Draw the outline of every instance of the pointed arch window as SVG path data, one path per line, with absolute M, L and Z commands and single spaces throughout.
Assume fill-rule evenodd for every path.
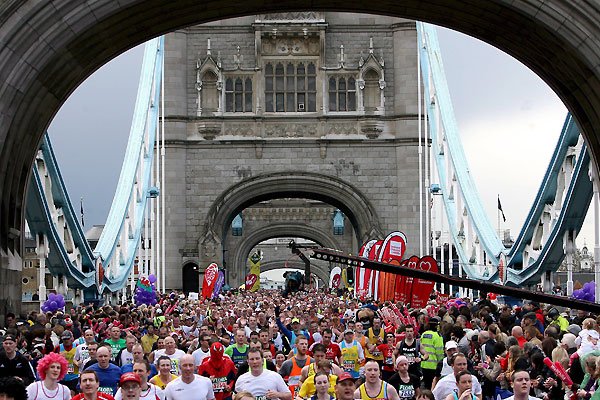
M 253 104 L 253 90 L 252 79 L 248 77 L 239 77 L 235 78 L 227 78 L 225 82 L 225 108 L 226 112 L 253 112 L 252 102 Z
M 298 62 L 285 62 L 267 63 L 265 66 L 265 112 L 316 112 L 316 66 L 313 62 L 307 61 L 300 61 Z
M 329 111 L 356 111 L 356 81 L 354 77 L 342 76 L 331 76 L 328 83 L 329 105 Z

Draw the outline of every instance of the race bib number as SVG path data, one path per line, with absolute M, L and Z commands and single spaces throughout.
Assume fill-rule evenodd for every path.
M 108 394 L 112 396 L 113 394 L 113 389 L 110 387 L 99 387 L 98 391 L 102 393 Z
M 355 367 L 355 361 L 347 360 L 349 361 L 344 360 L 342 364 L 342 368 L 346 371 L 354 371 Z
M 229 388 L 227 382 L 227 378 L 225 377 L 215 377 L 213 376 L 209 379 L 211 379 L 213 386 L 213 392 L 218 393 L 226 392 Z
M 262 395 L 264 396 L 255 396 L 255 400 L 267 400 L 267 399 L 266 395 Z
M 409 364 L 411 364 L 415 362 L 415 357 L 411 355 L 409 356 L 408 354 L 406 357 L 408 361 Z
M 298 385 L 300 381 L 300 376 L 290 376 L 288 380 L 288 386 L 291 386 Z
M 393 357 L 389 356 L 391 357 L 386 357 L 384 361 L 385 364 L 388 365 L 393 365 Z
M 74 365 L 72 364 L 68 364 L 67 373 L 72 374 L 74 373 Z

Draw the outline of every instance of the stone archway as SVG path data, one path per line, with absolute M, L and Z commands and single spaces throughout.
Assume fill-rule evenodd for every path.
M 263 174 L 244 180 L 232 186 L 215 200 L 207 216 L 203 236 L 210 232 L 214 232 L 217 237 L 222 237 L 225 228 L 241 210 L 255 203 L 276 198 L 302 198 L 318 200 L 334 206 L 338 208 L 347 215 L 355 230 L 358 241 L 361 242 L 367 238 L 381 235 L 380 223 L 376 212 L 369 199 L 355 187 L 341 179 L 323 174 L 304 172 L 297 173 L 286 171 L 286 172 Z
M 18 290 L 21 276 L 10 271 L 20 271 L 20 255 L 22 251 L 23 211 L 26 186 L 32 161 L 43 133 L 52 118 L 71 92 L 95 70 L 122 52 L 152 37 L 184 26 L 231 17 L 268 12 L 296 11 L 299 3 L 289 0 L 267 3 L 250 0 L 224 0 L 199 2 L 195 0 L 99 0 L 92 2 L 41 2 L 34 0 L 6 0 L 0 7 L 0 157 L 0 279 L 4 284 L 0 290 L 0 314 L 7 309 L 19 312 Z M 597 169 L 600 151 L 600 12 L 594 2 L 581 0 L 533 0 L 526 2 L 507 0 L 472 1 L 406 0 L 401 2 L 348 0 L 343 5 L 343 11 L 382 14 L 411 18 L 435 23 L 466 33 L 489 43 L 513 56 L 530 68 L 552 87 L 575 117 L 586 139 Z M 310 3 L 313 9 L 340 10 L 340 3 L 332 0 L 316 0 Z
M 299 237 L 309 239 L 327 248 L 338 249 L 339 245 L 331 236 L 321 230 L 306 224 L 297 223 L 293 224 L 276 224 L 270 225 L 253 233 L 253 234 L 245 238 L 242 242 L 235 250 L 226 265 L 233 266 L 232 270 L 228 270 L 229 278 L 232 279 L 232 286 L 241 281 L 247 273 L 245 270 L 246 261 L 252 249 L 261 242 L 268 239 L 278 237 Z M 304 265 L 300 263 L 299 268 L 304 270 Z M 323 280 L 328 279 L 329 272 L 326 271 L 327 278 Z

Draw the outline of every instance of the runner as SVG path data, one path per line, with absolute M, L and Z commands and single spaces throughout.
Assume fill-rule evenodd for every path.
M 159 358 L 162 356 L 167 356 L 171 361 L 171 373 L 178 376 L 181 375 L 180 362 L 181 358 L 185 355 L 185 352 L 177 348 L 175 340 L 173 337 L 167 336 L 164 340 L 165 349 L 156 352 L 156 357 Z
M 212 383 L 213 390 L 216 400 L 231 400 L 231 395 L 235 381 L 236 373 L 236 369 L 231 359 L 227 357 L 224 357 L 224 348 L 222 344 L 217 341 L 210 346 L 210 357 L 206 358 L 198 368 L 198 375 L 206 377 L 210 379 Z
M 69 388 L 65 385 L 58 383 L 66 376 L 68 369 L 68 362 L 61 354 L 51 353 L 44 357 L 38 362 L 37 371 L 41 381 L 31 383 L 27 388 L 27 396 L 29 400 L 66 400 L 71 399 L 71 393 Z
M 100 386 L 98 390 L 101 392 L 109 394 L 112 396 L 116 393 L 121 375 L 121 371 L 119 367 L 111 363 L 110 360 L 111 350 L 106 345 L 101 347 L 97 351 L 97 356 L 98 362 L 88 367 L 88 370 L 94 371 L 97 375 Z
M 373 360 L 370 360 L 365 363 L 365 382 L 356 389 L 354 393 L 354 398 L 362 400 L 399 400 L 398 393 L 394 387 L 386 382 L 382 381 L 380 378 L 380 367 L 377 361 Z
M 83 370 L 79 376 L 81 393 L 72 398 L 75 400 L 114 400 L 114 397 L 112 395 L 99 391 L 99 380 L 97 375 L 95 371 L 89 370 Z
M 251 349 L 248 353 L 248 360 L 250 371 L 240 376 L 237 381 L 235 387 L 235 392 L 248 391 L 254 396 L 256 400 L 272 400 L 276 399 L 283 400 L 292 400 L 292 395 L 283 378 L 277 373 L 263 368 L 263 356 L 260 349 Z
M 420 386 L 421 381 L 417 376 L 413 375 L 408 372 L 409 364 L 406 356 L 401 355 L 396 360 L 396 365 L 397 373 L 391 376 L 388 382 L 396 389 L 401 400 L 411 400 L 415 398 L 417 390 Z
M 343 370 L 351 374 L 353 378 L 358 378 L 361 365 L 364 362 L 365 358 L 362 346 L 354 339 L 354 331 L 348 329 L 344 333 L 344 339 L 341 343 L 340 346 L 342 357 L 341 356 L 342 368 Z
M 187 400 L 191 399 L 200 400 L 211 400 L 215 399 L 211 380 L 205 377 L 195 374 L 194 361 L 192 356 L 186 354 L 180 358 L 181 375 L 180 377 L 172 381 L 166 386 L 165 392 L 167 400 Z
M 311 361 L 311 357 L 307 355 L 308 345 L 308 339 L 303 336 L 298 336 L 295 343 L 296 353 L 292 358 L 284 362 L 278 373 L 287 381 L 288 386 L 293 398 L 295 397 L 302 374 L 302 368 L 306 365 L 310 365 Z
M 165 390 L 166 385 L 178 377 L 171 373 L 171 359 L 167 356 L 162 356 L 157 360 L 158 366 L 158 374 L 151 378 L 150 383 L 151 383 L 157 386 L 162 390 Z
M 148 382 L 151 364 L 146 360 L 133 363 L 133 373 L 137 375 L 140 379 L 140 392 L 139 399 L 144 400 L 165 400 L 165 395 L 162 389 Z M 115 400 L 122 400 L 125 393 L 122 384 L 115 396 Z M 123 377 L 131 372 L 127 372 L 122 375 Z

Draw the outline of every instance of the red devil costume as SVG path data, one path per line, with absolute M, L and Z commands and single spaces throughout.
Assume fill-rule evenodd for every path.
M 210 357 L 205 358 L 202 363 L 198 368 L 198 374 L 207 377 L 212 381 L 215 400 L 231 400 L 231 394 L 235 382 L 236 370 L 234 363 L 229 357 L 224 356 L 224 348 L 221 343 L 215 342 L 210 347 Z

